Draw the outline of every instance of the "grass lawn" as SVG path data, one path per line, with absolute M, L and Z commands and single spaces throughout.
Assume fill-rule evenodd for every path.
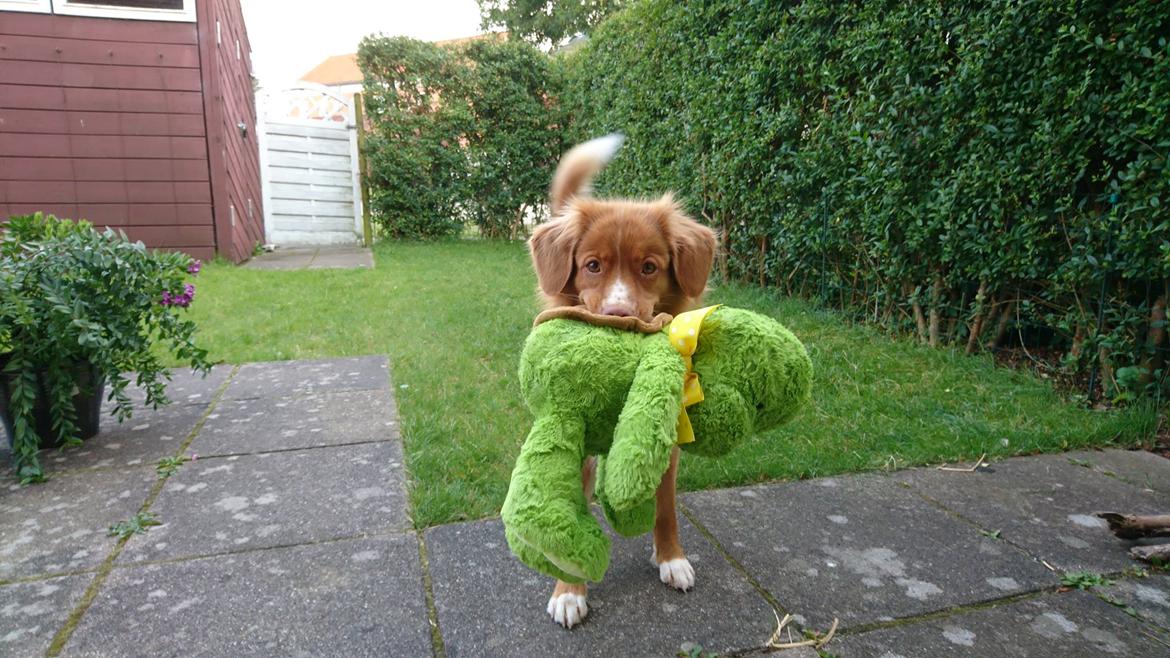
M 209 264 L 200 276 L 193 314 L 200 326 L 200 342 L 215 360 L 233 363 L 385 353 L 389 355 L 401 413 L 415 524 L 420 527 L 496 514 L 504 499 L 513 462 L 530 426 L 530 417 L 520 397 L 516 370 L 522 345 L 536 311 L 535 282 L 523 244 L 463 241 L 428 244 L 383 243 L 376 248 L 375 270 L 251 271 L 220 263 Z M 713 461 L 684 454 L 680 483 L 684 490 L 726 486 L 777 478 L 798 478 L 973 458 L 985 453 L 992 457 L 1102 445 L 1135 445 L 1152 431 L 1152 414 L 1135 410 L 1093 412 L 1063 401 L 1048 383 L 1026 373 L 994 367 L 990 357 L 969 357 L 947 350 L 933 350 L 844 322 L 834 314 L 753 288 L 727 285 L 714 289 L 709 300 L 758 310 L 780 319 L 806 343 L 815 366 L 814 403 L 781 430 L 753 438 L 727 457 Z

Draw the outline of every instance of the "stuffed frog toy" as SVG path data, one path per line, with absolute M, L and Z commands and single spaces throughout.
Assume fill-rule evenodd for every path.
M 536 419 L 517 460 L 501 514 L 512 553 L 532 569 L 570 583 L 601 580 L 609 564 L 610 540 L 590 511 L 582 486 L 582 466 L 588 455 L 599 455 L 596 494 L 610 526 L 625 537 L 643 534 L 653 527 L 655 512 L 654 493 L 668 466 L 673 446 L 711 458 L 724 455 L 749 436 L 772 429 L 790 419 L 809 399 L 813 367 L 804 347 L 794 335 L 774 319 L 747 310 L 716 306 L 671 317 L 662 313 L 651 321 L 595 315 L 579 307 L 552 309 L 538 316 L 521 355 L 520 376 L 523 397 Z

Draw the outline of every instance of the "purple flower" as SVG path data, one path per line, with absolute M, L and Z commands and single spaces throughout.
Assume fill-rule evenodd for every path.
M 192 275 L 196 275 L 200 272 L 202 264 L 200 260 L 196 259 L 189 264 L 187 268 L 187 272 Z
M 175 295 L 167 291 L 163 290 L 161 304 L 164 306 L 176 306 L 184 308 L 188 307 L 193 299 L 195 292 L 194 284 L 184 284 L 184 292 L 179 295 Z

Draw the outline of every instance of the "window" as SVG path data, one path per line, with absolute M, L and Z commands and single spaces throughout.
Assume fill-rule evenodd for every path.
M 179 10 L 183 9 L 184 0 L 86 0 L 83 2 L 73 2 L 73 0 L 66 0 L 67 4 L 81 4 L 105 6 L 128 7 L 155 9 L 162 9 Z
M 53 10 L 57 14 L 148 20 L 161 20 L 195 22 L 195 0 L 52 0 Z
M 50 0 L 0 0 L 0 11 L 18 11 L 42 13 L 50 13 L 51 9 Z

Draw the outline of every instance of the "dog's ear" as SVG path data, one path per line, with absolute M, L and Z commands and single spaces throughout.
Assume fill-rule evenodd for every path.
M 574 266 L 574 251 L 580 236 L 580 222 L 576 214 L 572 213 L 536 227 L 528 243 L 533 265 L 541 290 L 547 295 L 552 296 L 562 293 L 568 287 Z
M 717 243 L 715 231 L 688 217 L 670 195 L 666 195 L 660 201 L 667 218 L 666 224 L 672 252 L 672 272 L 683 294 L 692 298 L 699 298 L 704 291 L 713 262 Z

